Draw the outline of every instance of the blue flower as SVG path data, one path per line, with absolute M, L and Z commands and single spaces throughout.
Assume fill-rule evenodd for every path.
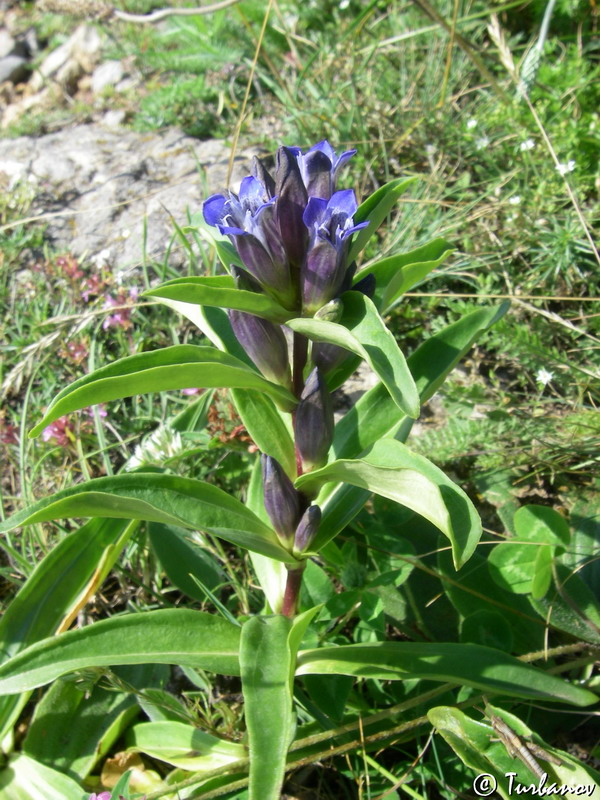
M 304 313 L 312 314 L 332 299 L 339 295 L 351 277 L 354 268 L 347 266 L 348 239 L 351 235 L 367 226 L 368 222 L 354 224 L 353 217 L 358 207 L 355 195 L 353 190 L 341 190 L 333 194 L 329 200 L 316 197 L 309 198 L 303 217 L 304 222 L 309 231 L 309 247 L 301 272 L 302 296 Z
M 248 176 L 241 181 L 239 195 L 230 192 L 228 198 L 221 194 L 213 195 L 206 200 L 203 207 L 204 218 L 209 225 L 214 226 L 224 235 L 228 236 L 235 246 L 245 267 L 259 282 L 264 289 L 285 305 L 289 305 L 295 301 L 297 293 L 292 284 L 290 269 L 274 212 L 275 198 L 269 197 L 265 186 L 255 176 Z
M 338 173 L 342 166 L 355 154 L 356 150 L 345 151 L 338 156 L 328 140 L 323 140 L 310 148 L 306 154 L 302 154 L 300 148 L 291 148 L 297 151 L 296 156 L 300 168 L 300 172 L 309 197 L 316 197 L 328 200 L 334 192 Z

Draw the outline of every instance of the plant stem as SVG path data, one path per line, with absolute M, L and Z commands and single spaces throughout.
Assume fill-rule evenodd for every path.
M 304 384 L 303 371 L 306 364 L 308 351 L 308 340 L 304 335 L 293 332 L 293 339 L 292 368 L 293 389 L 294 393 L 299 398 L 305 385 Z
M 298 604 L 302 580 L 302 575 L 306 564 L 302 564 L 302 566 L 290 569 L 288 568 L 287 579 L 282 606 L 282 614 L 293 619 L 297 611 Z

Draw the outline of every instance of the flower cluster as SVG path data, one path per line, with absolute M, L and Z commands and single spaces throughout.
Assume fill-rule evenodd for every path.
M 353 221 L 358 207 L 354 190 L 338 190 L 336 185 L 339 171 L 357 151 L 349 150 L 337 155 L 330 143 L 323 140 L 304 153 L 299 147 L 280 147 L 277 153 L 275 171 L 272 176 L 261 160 L 254 158 L 251 174 L 241 181 L 239 193 L 214 194 L 205 201 L 203 211 L 207 224 L 216 227 L 235 247 L 241 266 L 231 265 L 230 270 L 238 289 L 266 294 L 297 316 L 312 317 L 338 322 L 343 313 L 342 293 L 351 288 L 372 295 L 375 281 L 370 277 L 351 286 L 356 267 L 348 258 L 352 236 L 370 223 Z M 235 336 L 263 376 L 293 392 L 297 402 L 293 415 L 298 473 L 324 466 L 333 437 L 333 412 L 325 375 L 350 355 L 342 347 L 327 343 L 309 343 L 306 338 L 270 320 L 237 310 L 229 310 L 229 317 Z M 314 538 L 320 519 L 320 509 L 297 491 L 279 463 L 269 456 L 263 456 L 263 479 L 266 509 L 283 544 L 297 552 L 303 552 Z

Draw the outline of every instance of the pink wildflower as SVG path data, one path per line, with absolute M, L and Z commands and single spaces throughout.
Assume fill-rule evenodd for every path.
M 195 395 L 199 393 L 200 393 L 200 389 L 198 388 L 186 388 L 182 390 L 182 394 L 188 396 Z
M 56 420 L 46 427 L 42 433 L 42 437 L 43 441 L 47 442 L 53 439 L 59 446 L 66 447 L 74 438 L 73 432 L 70 426 L 68 417 L 64 416 Z

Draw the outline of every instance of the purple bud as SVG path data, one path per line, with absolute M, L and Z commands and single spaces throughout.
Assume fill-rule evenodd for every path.
M 362 293 L 371 299 L 373 298 L 376 288 L 376 279 L 374 273 L 369 273 L 363 278 L 351 287 L 353 291 L 357 291 Z
M 299 267 L 304 259 L 308 238 L 308 232 L 302 220 L 308 197 L 297 160 L 297 153 L 293 148 L 280 147 L 277 153 L 276 179 L 276 194 L 275 215 L 287 256 L 293 266 Z
M 284 543 L 291 544 L 300 518 L 300 496 L 278 461 L 270 456 L 263 454 L 261 460 L 265 508 L 275 530 Z
M 340 250 L 327 239 L 318 239 L 310 249 L 301 270 L 303 312 L 311 315 L 339 293 L 345 276 L 345 269 Z
M 317 505 L 311 505 L 304 513 L 296 530 L 294 541 L 294 549 L 297 553 L 301 553 L 308 549 L 316 536 L 321 519 L 321 508 Z
M 254 156 L 252 160 L 252 174 L 256 179 L 260 181 L 265 189 L 266 193 L 269 198 L 273 198 L 275 195 L 275 182 L 263 163 L 258 157 Z
M 322 376 L 319 369 L 315 367 L 308 377 L 295 413 L 294 423 L 296 446 L 302 460 L 302 465 L 305 472 L 321 467 L 326 463 L 328 451 L 333 438 L 334 424 L 333 412 L 330 393 Z
M 332 191 L 332 163 L 329 157 L 323 152 L 319 150 L 311 150 L 302 158 L 303 164 L 303 176 L 307 191 L 309 197 L 313 196 L 327 200 L 331 197 Z
M 228 313 L 231 324 L 236 337 L 244 349 L 265 378 L 290 388 L 291 386 L 289 367 L 288 345 L 281 327 L 267 320 L 245 312 L 230 309 Z
M 313 342 L 311 357 L 313 364 L 318 367 L 323 374 L 327 374 L 340 364 L 346 357 L 350 355 L 350 351 L 337 345 L 321 342 Z

